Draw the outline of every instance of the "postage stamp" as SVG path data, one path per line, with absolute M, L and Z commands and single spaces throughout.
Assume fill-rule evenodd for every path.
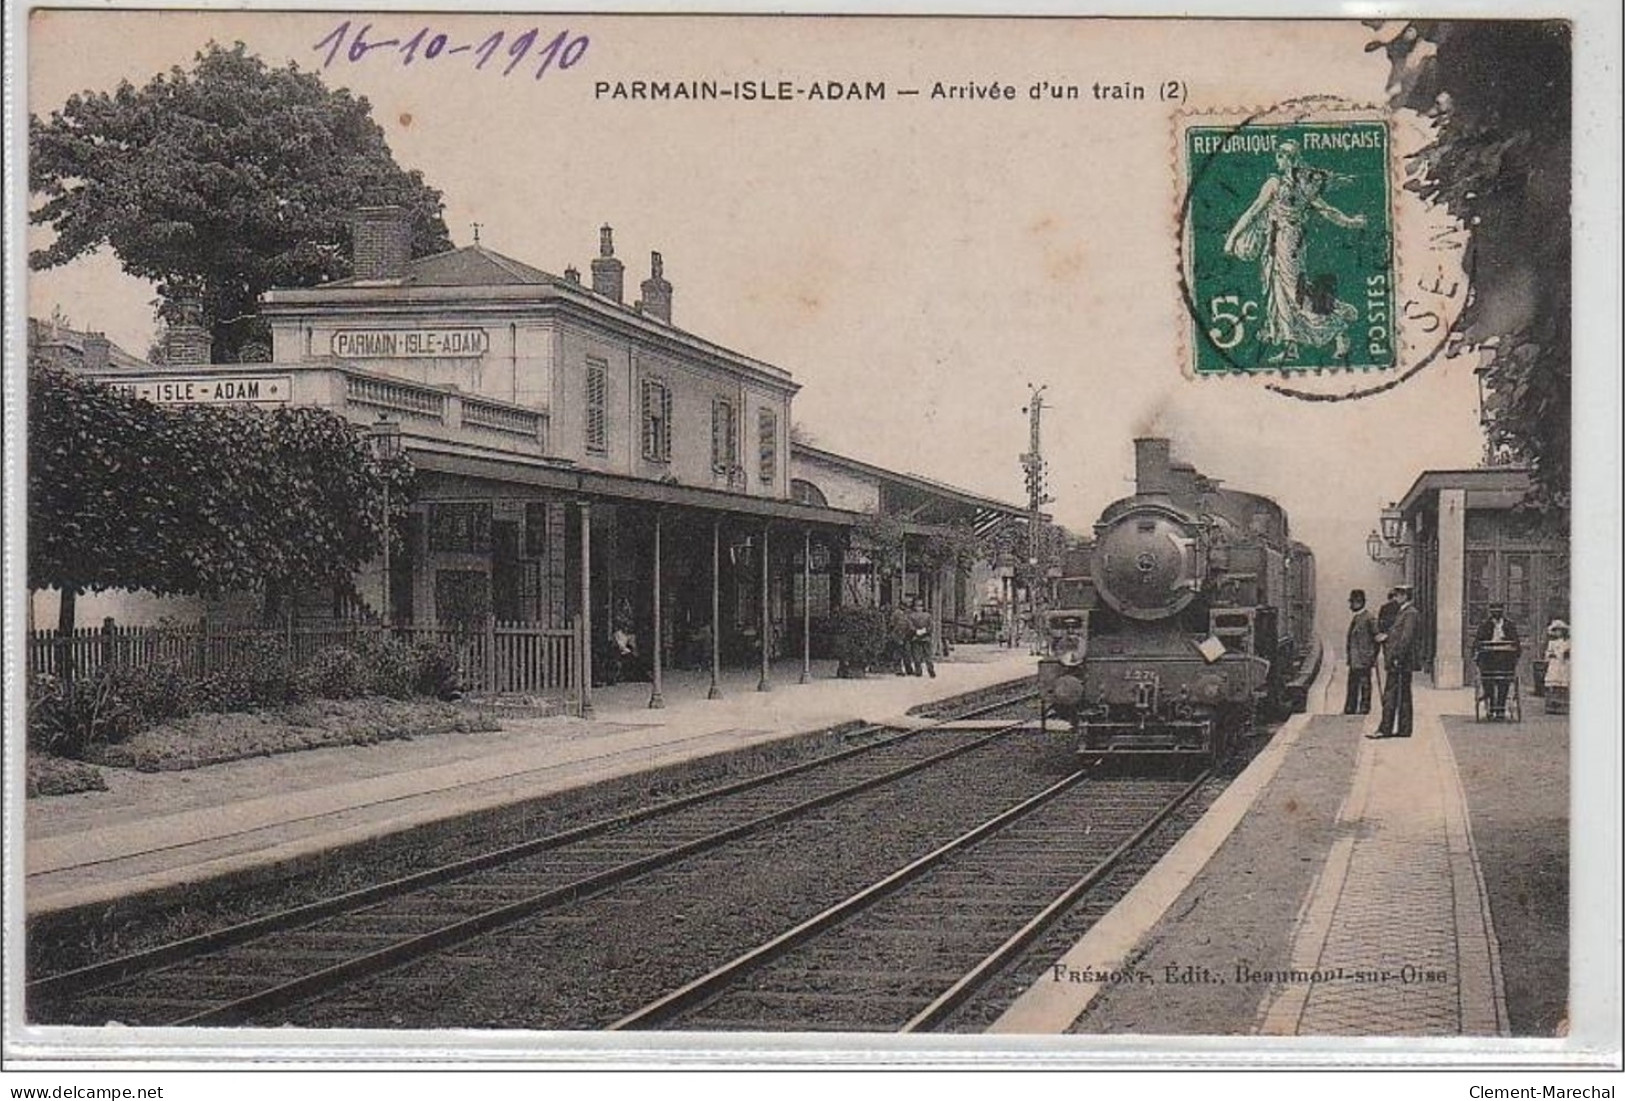
M 1191 312 L 1191 369 L 1198 374 L 1350 368 L 1385 369 L 1397 365 L 1394 331 L 1395 270 L 1390 195 L 1390 143 L 1386 119 L 1242 123 L 1238 125 L 1191 125 L 1183 133 L 1185 284 Z

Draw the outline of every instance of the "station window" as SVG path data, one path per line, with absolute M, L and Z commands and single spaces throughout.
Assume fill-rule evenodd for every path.
M 442 552 L 485 553 L 491 549 L 492 510 L 489 503 L 448 503 L 430 505 L 428 509 L 429 531 L 429 550 Z
M 656 379 L 645 379 L 642 386 L 643 457 L 648 461 L 666 463 L 670 461 L 671 445 L 671 414 L 672 402 L 670 389 L 664 381 Z
M 712 416 L 712 466 L 715 473 L 730 474 L 737 464 L 737 425 L 735 408 L 732 402 L 725 398 L 718 397 L 713 399 Z
M 538 502 L 526 502 L 524 510 L 524 558 L 534 560 L 547 558 L 548 549 L 548 530 L 547 519 L 548 509 L 546 503 Z
M 586 365 L 585 426 L 585 446 L 587 451 L 601 454 L 607 451 L 608 420 L 607 411 L 607 364 L 604 360 L 589 358 Z
M 778 419 L 775 411 L 764 407 L 759 414 L 759 475 L 762 483 L 771 484 L 775 482 L 777 473 L 778 443 L 777 430 Z

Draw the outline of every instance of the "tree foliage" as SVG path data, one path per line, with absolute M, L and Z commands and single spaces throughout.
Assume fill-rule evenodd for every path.
M 988 557 L 988 549 L 983 540 L 978 537 L 971 525 L 962 523 L 943 527 L 926 535 L 920 546 L 919 555 L 923 565 L 928 569 L 935 570 L 947 567 L 969 571 L 980 561 Z
M 1570 211 L 1572 50 L 1569 24 L 1559 21 L 1485 21 L 1412 21 L 1370 47 L 1385 49 L 1392 65 L 1393 103 L 1429 115 L 1436 125 L 1435 139 L 1418 154 L 1413 190 L 1445 208 L 1471 230 L 1466 264 L 1474 292 L 1455 329 L 1466 347 L 1486 355 L 1486 413 L 1492 446 L 1506 449 L 1533 468 L 1536 504 L 1559 517 L 1567 515 L 1570 487 L 1571 344 L 1571 224 Z
M 404 457 L 385 464 L 373 457 L 364 431 L 330 412 L 313 408 L 222 406 L 161 407 L 68 372 L 36 364 L 30 368 L 28 455 L 28 567 L 30 588 L 60 588 L 66 597 L 91 589 L 145 589 L 161 594 L 210 594 L 269 585 L 300 586 L 344 582 L 382 549 L 385 484 L 397 524 L 410 495 L 411 467 Z
M 234 361 L 245 342 L 266 339 L 256 311 L 259 295 L 272 287 L 310 286 L 352 274 L 350 213 L 359 206 L 397 204 L 413 212 L 415 256 L 449 249 L 441 193 L 395 163 L 367 99 L 327 88 L 315 74 L 268 66 L 239 43 L 229 50 L 211 42 L 190 72 L 175 68 L 139 89 L 124 81 L 113 93 L 87 91 L 73 96 L 46 121 L 29 116 L 29 191 L 45 200 L 30 213 L 31 224 L 51 226 L 57 236 L 50 246 L 30 253 L 33 269 L 53 268 L 109 244 L 128 273 L 157 282 L 166 318 L 181 297 L 200 296 L 217 361 Z
M 903 568 L 905 555 L 906 529 L 902 519 L 881 513 L 867 513 L 853 525 L 854 543 L 867 555 L 877 576 L 890 576 Z

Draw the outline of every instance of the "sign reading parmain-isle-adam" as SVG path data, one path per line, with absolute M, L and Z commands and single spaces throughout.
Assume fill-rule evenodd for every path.
M 228 375 L 202 374 L 190 376 L 171 376 L 121 379 L 103 379 L 111 386 L 127 395 L 162 405 L 187 404 L 227 404 L 238 403 L 283 404 L 291 400 L 291 375 Z
M 418 329 L 339 330 L 332 334 L 332 355 L 344 359 L 413 358 L 468 358 L 483 356 L 488 348 L 488 332 L 477 328 L 435 328 Z

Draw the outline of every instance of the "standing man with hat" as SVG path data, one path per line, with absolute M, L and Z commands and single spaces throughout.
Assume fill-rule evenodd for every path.
M 1348 629 L 1345 656 L 1348 669 L 1348 679 L 1344 714 L 1368 714 L 1371 706 L 1372 674 L 1376 662 L 1378 649 L 1376 621 L 1366 606 L 1365 590 L 1355 589 L 1349 594 L 1349 606 L 1352 616 Z
M 1412 601 L 1410 586 L 1400 586 L 1395 591 L 1400 606 L 1384 643 L 1384 661 L 1387 677 L 1383 698 L 1383 706 L 1378 728 L 1369 738 L 1411 737 L 1413 728 L 1413 712 L 1411 677 L 1417 663 L 1421 641 L 1420 613 Z
M 1399 612 L 1398 588 L 1389 588 L 1385 601 L 1378 611 L 1376 619 L 1377 641 L 1382 652 L 1386 652 L 1387 637 Z M 1386 697 L 1386 680 L 1383 673 L 1383 664 L 1380 660 L 1376 665 L 1377 692 L 1384 698 Z
M 1505 616 L 1505 605 L 1499 601 L 1489 605 L 1487 618 L 1477 628 L 1475 635 L 1474 657 L 1479 669 L 1487 698 L 1490 718 L 1504 718 L 1511 680 L 1515 676 L 1522 646 L 1517 630 Z

